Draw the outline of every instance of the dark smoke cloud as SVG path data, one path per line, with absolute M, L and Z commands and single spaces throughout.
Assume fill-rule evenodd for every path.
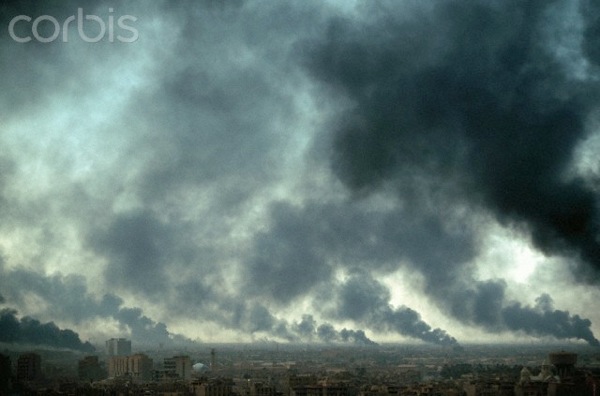
M 390 304 L 390 291 L 369 274 L 363 271 L 349 279 L 338 291 L 331 288 L 336 281 L 332 279 L 332 271 L 342 265 L 355 271 L 369 263 L 373 268 L 386 271 L 397 267 L 399 261 L 404 257 L 420 260 L 434 270 L 441 258 L 450 259 L 463 258 L 471 248 L 470 242 L 465 239 L 461 231 L 445 231 L 445 227 L 436 218 L 430 221 L 416 220 L 401 211 L 379 211 L 350 202 L 346 204 L 330 204 L 310 201 L 300 207 L 281 202 L 274 203 L 269 213 L 270 227 L 255 237 L 252 251 L 259 256 L 250 257 L 245 268 L 245 276 L 253 281 L 246 284 L 247 294 L 285 302 L 315 293 L 322 293 L 318 300 L 335 300 L 339 302 L 334 310 L 325 310 L 317 303 L 313 305 L 316 311 L 340 319 L 349 319 L 360 325 L 384 332 L 391 332 L 428 342 L 444 345 L 455 344 L 456 340 L 441 329 L 434 329 L 422 320 L 419 313 L 408 307 L 393 308 Z M 311 323 L 303 320 L 299 331 L 309 331 Z M 437 246 L 436 250 L 429 249 L 429 245 Z
M 339 334 L 331 324 L 323 324 L 319 326 L 316 330 L 318 338 L 324 342 L 328 343 L 333 342 L 339 339 Z
M 584 53 L 587 55 L 587 59 L 592 62 L 597 66 L 600 66 L 600 5 L 596 2 L 592 0 L 587 0 L 582 2 L 581 10 L 586 22 L 583 34 L 584 38 L 582 45 Z
M 390 292 L 386 287 L 367 274 L 363 273 L 352 276 L 342 285 L 338 294 L 338 300 L 335 314 L 343 319 L 351 319 L 361 323 L 369 324 L 374 329 L 387 332 L 392 332 L 424 341 L 441 345 L 453 345 L 457 343 L 455 339 L 440 329 L 434 329 L 422 320 L 420 314 L 412 309 L 404 306 L 397 308 L 392 307 L 390 303 Z
M 124 308 L 118 310 L 113 316 L 117 320 L 128 327 L 131 333 L 131 339 L 135 340 L 136 344 L 140 344 L 148 346 L 154 346 L 161 345 L 165 346 L 176 345 L 176 346 L 195 345 L 194 341 L 181 335 L 172 333 L 168 331 L 166 324 L 160 322 L 156 322 L 144 315 L 140 308 Z
M 256 303 L 245 303 L 237 302 L 234 309 L 226 305 L 222 306 L 221 310 L 230 310 L 234 312 L 233 318 L 220 318 L 219 324 L 228 328 L 242 330 L 246 333 L 250 334 L 257 339 L 266 339 L 273 338 L 290 342 L 314 342 L 337 343 L 347 343 L 357 345 L 378 345 L 368 338 L 363 330 L 343 329 L 338 331 L 333 325 L 326 323 L 319 325 L 316 319 L 310 314 L 302 315 L 301 320 L 290 323 L 273 315 L 266 306 Z
M 304 314 L 300 322 L 294 324 L 292 330 L 299 336 L 301 341 L 318 341 L 326 343 L 349 343 L 362 346 L 375 346 L 379 344 L 368 338 L 363 330 L 354 330 L 344 328 L 338 331 L 333 325 L 326 323 L 319 325 L 312 315 Z
M 439 344 L 454 344 L 452 336 L 424 321 L 421 314 L 408 307 L 390 305 L 391 291 L 377 279 L 403 269 L 420 271 L 427 299 L 462 323 L 494 332 L 507 331 L 595 341 L 587 320 L 544 304 L 533 307 L 507 299 L 504 280 L 477 281 L 474 277 L 479 252 L 479 216 L 530 233 L 537 247 L 547 254 L 577 255 L 591 263 L 596 257 L 596 203 L 588 181 L 566 177 L 573 149 L 585 135 L 584 120 L 596 102 L 597 83 L 567 76 L 568 70 L 553 54 L 547 17 L 561 1 L 434 1 L 423 3 L 359 1 L 357 11 L 344 15 L 327 3 L 185 1 L 147 4 L 135 2 L 2 2 L 0 15 L 3 27 L 15 14 L 52 15 L 61 21 L 80 7 L 106 17 L 108 6 L 139 17 L 140 41 L 132 45 L 69 43 L 17 45 L 5 34 L 0 40 L 3 104 L 8 125 L 36 122 L 29 130 L 3 131 L 2 138 L 11 148 L 0 160 L 0 229 L 7 235 L 24 235 L 38 249 L 31 262 L 10 256 L 10 267 L 0 266 L 0 286 L 5 298 L 25 313 L 28 292 L 48 304 L 43 319 L 84 325 L 102 319 L 115 323 L 137 343 L 186 343 L 188 339 L 168 331 L 167 322 L 190 318 L 252 337 L 294 341 L 351 342 L 370 344 L 364 330 L 338 329 L 336 319 L 366 330 L 397 334 Z M 594 1 L 584 1 L 581 50 L 594 70 L 598 63 L 598 8 Z M 65 107 L 65 126 L 58 132 L 44 127 L 47 107 L 59 103 Z M 285 320 L 301 300 L 313 310 L 296 322 Z M 321 131 L 320 117 L 351 103 L 350 110 L 332 118 L 328 130 Z M 89 265 L 100 265 L 100 278 L 58 274 L 86 270 Z M 166 324 L 145 315 L 150 304 Z M 349 190 L 350 199 L 338 188 L 340 179 Z M 304 104 L 314 100 L 318 109 L 307 111 Z M 316 126 L 313 142 L 303 133 Z M 341 285 L 337 273 L 351 274 Z M 76 258 L 61 259 L 74 250 Z
M 36 345 L 59 348 L 66 348 L 90 353 L 95 351 L 95 348 L 88 342 L 83 343 L 76 332 L 68 329 L 61 329 L 52 322 L 46 323 L 42 323 L 35 319 L 26 316 L 20 319 L 17 316 L 17 311 L 10 309 L 2 309 L 0 312 L 0 341 L 15 344 Z
M 535 307 L 523 306 L 516 302 L 502 309 L 501 316 L 509 329 L 519 331 L 524 331 L 529 334 L 538 335 L 550 335 L 560 339 L 574 338 L 584 340 L 593 346 L 600 346 L 600 342 L 595 337 L 590 329 L 591 323 L 588 319 L 581 318 L 579 315 L 570 315 L 568 311 L 555 310 L 553 307 L 553 301 L 549 295 L 545 294 L 537 298 Z
M 432 219 L 463 205 L 490 213 L 503 224 L 525 228 L 536 247 L 545 253 L 579 257 L 591 268 L 599 270 L 600 256 L 597 198 L 582 179 L 566 177 L 576 146 L 587 134 L 584 126 L 589 115 L 598 105 L 598 82 L 579 80 L 570 75 L 556 57 L 551 43 L 544 41 L 547 17 L 554 2 L 530 2 L 508 1 L 492 3 L 474 0 L 436 2 L 430 7 L 418 9 L 410 19 L 401 7 L 363 4 L 366 17 L 361 23 L 340 18 L 331 21 L 325 39 L 307 44 L 303 49 L 310 73 L 353 105 L 332 124 L 330 167 L 349 189 L 361 197 L 396 186 L 401 202 L 414 211 L 414 218 Z M 420 260 L 419 253 L 411 254 L 413 263 L 425 276 L 426 290 L 456 317 L 491 330 L 510 329 L 538 334 L 545 325 L 547 332 L 562 338 L 582 338 L 595 345 L 587 322 L 563 312 L 547 311 L 534 315 L 528 323 L 517 319 L 532 309 L 506 301 L 503 282 L 473 282 L 467 271 L 467 263 L 474 258 L 475 250 L 461 258 L 439 257 L 433 262 Z M 590 6 L 595 11 L 582 38 L 584 47 L 592 59 L 597 36 L 597 7 Z M 348 295 L 357 305 L 347 304 L 349 317 L 362 317 L 366 311 L 361 304 L 382 305 Z M 409 241 L 398 234 L 401 248 L 411 252 Z M 426 229 L 427 220 L 416 222 L 416 233 Z M 556 331 L 563 323 L 572 323 L 562 332 Z M 402 315 L 398 315 L 396 323 L 403 323 Z M 427 237 L 418 240 L 427 245 Z
M 515 301 L 508 301 L 505 295 L 506 283 L 502 281 L 487 281 L 483 282 L 474 282 L 471 288 L 466 286 L 462 292 L 450 291 L 452 297 L 447 305 L 453 315 L 464 322 L 479 326 L 493 332 L 510 330 L 536 336 L 550 336 L 560 339 L 576 339 L 583 340 L 594 346 L 600 345 L 591 330 L 591 324 L 590 320 L 582 318 L 578 315 L 571 315 L 568 311 L 556 310 L 553 306 L 553 300 L 548 294 L 544 294 L 536 299 L 536 305 L 532 307 Z
M 325 79 L 354 101 L 353 117 L 334 132 L 332 168 L 351 189 L 372 189 L 385 180 L 393 180 L 404 173 L 422 173 L 436 180 L 435 171 L 445 176 L 450 170 L 459 170 L 454 181 L 466 180 L 463 190 L 474 203 L 480 200 L 501 220 L 526 223 L 537 246 L 547 253 L 578 253 L 592 266 L 597 267 L 599 259 L 596 198 L 579 180 L 565 180 L 564 173 L 570 164 L 575 146 L 585 135 L 584 123 L 589 113 L 598 103 L 597 86 L 592 82 L 579 83 L 570 79 L 540 40 L 548 2 L 525 3 L 509 1 L 493 5 L 478 1 L 460 2 L 452 1 L 438 4 L 427 21 L 417 28 L 420 33 L 416 42 L 406 39 L 407 26 L 399 22 L 398 10 L 391 9 L 388 17 L 361 27 L 367 34 L 359 35 L 355 26 L 339 21 L 331 24 L 327 41 L 318 45 L 313 52 L 311 69 L 318 78 Z
M 58 274 L 51 277 L 45 277 L 30 271 L 16 270 L 5 272 L 3 280 L 0 284 L 12 301 L 23 305 L 24 290 L 34 294 L 48 304 L 47 316 L 54 316 L 77 323 L 96 318 L 116 319 L 122 333 L 118 334 L 106 334 L 107 337 L 128 336 L 136 346 L 154 347 L 161 344 L 165 346 L 188 346 L 197 345 L 197 341 L 170 331 L 165 323 L 155 321 L 143 313 L 141 308 L 125 306 L 123 299 L 113 294 L 105 294 L 99 300 L 89 293 L 84 279 L 79 276 L 62 276 Z M 349 343 L 365 345 L 372 343 L 362 330 L 345 329 L 345 338 L 331 325 L 334 338 L 325 340 L 317 336 L 317 323 L 311 315 L 305 315 L 300 322 L 291 324 L 275 316 L 262 304 L 247 302 L 221 296 L 216 306 L 200 311 L 205 315 L 210 311 L 211 320 L 216 321 L 222 327 L 241 331 L 247 334 L 258 335 L 296 342 L 322 341 L 326 342 Z M 31 333 L 36 331 L 35 321 L 27 319 L 28 339 L 35 339 Z M 51 332 L 53 324 L 39 326 Z M 202 332 L 191 336 L 201 338 Z M 28 290 L 22 285 L 29 285 Z M 11 318 L 7 316 L 7 324 Z M 67 330 L 65 337 L 70 335 Z M 190 314 L 189 308 L 185 313 Z
M 352 342 L 355 344 L 369 346 L 374 346 L 378 344 L 367 338 L 363 330 L 354 331 L 356 330 L 350 330 L 343 328 L 339 333 L 340 338 L 345 342 Z
M 253 256 L 249 259 L 248 264 L 245 268 L 249 277 L 249 282 L 245 285 L 251 293 L 259 292 L 273 298 L 277 301 L 288 303 L 295 298 L 306 294 L 321 281 L 330 278 L 332 268 L 323 256 L 323 242 L 317 228 L 303 216 L 304 214 L 285 204 L 273 205 L 271 216 L 274 222 L 268 231 L 257 235 L 254 239 Z
M 295 324 L 294 329 L 298 334 L 306 339 L 310 339 L 316 334 L 317 328 L 317 323 L 312 315 L 305 314 L 299 323 Z
M 132 213 L 115 217 L 106 229 L 95 229 L 89 239 L 92 247 L 100 255 L 108 257 L 108 264 L 104 271 L 107 282 L 125 289 L 136 288 L 149 295 L 163 290 L 166 286 L 165 261 L 172 256 L 173 237 L 174 231 L 154 217 L 152 213 Z M 137 281 L 131 282 L 131 278 Z
M 186 337 L 168 331 L 166 324 L 155 321 L 144 315 L 140 308 L 127 307 L 121 298 L 113 294 L 105 294 L 100 300 L 90 294 L 84 278 L 80 276 L 63 276 L 59 274 L 49 277 L 19 268 L 19 270 L 5 271 L 0 284 L 12 305 L 24 305 L 25 295 L 35 295 L 47 304 L 45 315 L 50 318 L 54 317 L 79 324 L 96 318 L 117 320 L 123 334 L 105 334 L 109 337 L 120 336 L 130 334 L 132 342 L 138 345 L 185 345 L 193 342 Z M 30 331 L 35 330 L 35 326 L 29 326 Z

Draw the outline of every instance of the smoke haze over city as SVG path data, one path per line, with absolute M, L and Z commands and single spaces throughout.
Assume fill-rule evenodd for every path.
M 600 214 L 599 210 L 600 6 L 592 0 L 519 1 L 515 0 L 347 1 L 97 1 L 5 1 L 0 7 L 1 38 L 0 203 L 0 342 L 44 344 L 83 350 L 114 336 L 154 345 L 249 341 L 346 343 L 419 342 L 449 347 L 472 341 L 572 340 L 597 346 L 600 329 Z M 84 40 L 80 23 L 90 38 L 98 34 L 98 22 L 77 19 L 79 9 L 102 20 L 116 39 Z M 17 42 L 9 33 L 12 19 L 21 14 L 32 18 L 14 24 L 17 37 L 31 36 L 30 42 Z M 50 43 L 34 38 L 32 21 L 42 15 L 52 16 L 37 24 L 41 38 L 58 37 Z M 126 28 L 116 21 L 128 15 Z

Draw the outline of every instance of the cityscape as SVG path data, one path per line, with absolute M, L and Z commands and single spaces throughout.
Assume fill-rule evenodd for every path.
M 191 350 L 137 350 L 129 339 L 114 338 L 106 341 L 105 346 L 96 356 L 65 350 L 3 351 L 0 355 L 0 395 L 108 395 L 209 396 L 515 396 L 597 396 L 600 391 L 600 353 L 597 349 L 575 343 L 568 344 L 470 345 L 460 348 L 413 345 L 350 346 L 346 345 L 257 343 L 253 344 L 214 344 Z

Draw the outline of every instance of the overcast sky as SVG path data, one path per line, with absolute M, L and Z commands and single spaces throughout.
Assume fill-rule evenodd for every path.
M 0 324 L 24 332 L 67 329 L 96 344 L 110 337 L 127 337 L 138 343 L 152 343 L 272 340 L 279 342 L 422 342 L 445 345 L 478 341 L 570 340 L 597 345 L 600 332 L 600 227 L 599 198 L 600 8 L 594 1 L 447 0 L 345 1 L 29 1 L 3 2 L 1 8 L 0 79 Z

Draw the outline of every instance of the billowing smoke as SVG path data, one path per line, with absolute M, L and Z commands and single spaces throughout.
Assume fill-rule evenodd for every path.
M 11 304 L 22 305 L 26 294 L 30 296 L 34 295 L 41 300 L 46 302 L 48 307 L 45 313 L 47 317 L 57 317 L 75 323 L 81 323 L 87 320 L 99 319 L 115 320 L 119 327 L 119 334 L 101 334 L 108 338 L 120 336 L 126 336 L 131 339 L 134 344 L 155 346 L 162 344 L 166 346 L 175 345 L 191 345 L 193 341 L 181 335 L 169 331 L 164 323 L 155 321 L 144 315 L 140 308 L 127 307 L 121 298 L 112 294 L 106 294 L 99 300 L 89 293 L 84 278 L 77 276 L 69 276 L 63 277 L 59 273 L 49 278 L 31 271 L 23 270 L 4 271 L 4 279 L 0 283 Z M 50 326 L 45 330 L 51 330 L 52 323 L 38 326 L 43 331 L 45 326 Z M 37 326 L 29 326 L 29 331 L 33 332 Z
M 344 328 L 339 332 L 339 337 L 345 342 L 352 342 L 355 344 L 367 346 L 374 346 L 378 344 L 371 340 L 365 335 L 364 330 L 351 330 Z
M 378 345 L 377 343 L 367 337 L 363 330 L 354 330 L 344 328 L 338 331 L 332 324 L 326 323 L 319 325 L 312 315 L 303 315 L 302 320 L 293 326 L 293 330 L 305 341 L 317 341 L 327 343 L 348 343 L 359 346 L 374 346 Z
M 475 282 L 472 288 L 465 287 L 462 292 L 454 291 L 450 309 L 452 314 L 463 321 L 471 324 L 483 327 L 491 331 L 504 331 L 509 330 L 526 333 L 535 336 L 550 336 L 560 339 L 576 339 L 583 340 L 594 346 L 600 345 L 591 330 L 591 320 L 581 318 L 577 315 L 572 315 L 567 311 L 554 309 L 552 298 L 547 294 L 543 294 L 536 299 L 536 303 L 533 307 L 514 301 L 507 301 L 505 294 L 506 284 L 501 281 L 487 281 L 485 282 Z
M 358 28 L 340 21 L 332 23 L 327 41 L 317 47 L 311 66 L 315 74 L 331 83 L 354 101 L 355 106 L 335 134 L 332 166 L 340 178 L 352 189 L 372 189 L 385 180 L 392 180 L 406 172 L 434 177 L 436 172 L 451 177 L 474 202 L 481 201 L 503 221 L 522 222 L 527 225 L 537 246 L 547 253 L 578 253 L 595 268 L 600 261 L 600 252 L 596 238 L 598 231 L 596 199 L 593 192 L 582 180 L 565 177 L 575 147 L 587 133 L 584 127 L 588 115 L 598 104 L 598 85 L 593 79 L 580 81 L 567 73 L 544 41 L 551 2 L 529 2 L 507 1 L 491 4 L 480 1 L 448 1 L 438 3 L 425 20 L 402 23 L 400 10 L 389 9 L 390 14 Z M 409 27 L 419 31 L 413 41 L 406 36 Z
M 68 329 L 60 329 L 54 322 L 42 323 L 35 319 L 26 316 L 20 319 L 17 316 L 17 311 L 11 309 L 5 308 L 0 311 L 0 342 L 15 344 L 31 345 L 71 349 L 90 353 L 96 350 L 89 342 L 82 342 L 76 332 Z
M 524 306 L 516 302 L 502 309 L 501 313 L 504 323 L 512 330 L 524 331 L 530 334 L 537 335 L 550 335 L 560 339 L 574 338 L 584 340 L 593 346 L 600 346 L 600 342 L 594 336 L 590 328 L 591 322 L 587 319 L 582 318 L 578 315 L 571 315 L 566 311 L 557 310 L 553 308 L 553 301 L 549 295 L 544 294 L 536 299 L 536 303 L 534 307 Z
M 491 224 L 512 232 L 547 255 L 570 258 L 578 279 L 594 285 L 599 279 L 597 179 L 580 169 L 582 156 L 574 154 L 591 131 L 598 95 L 600 8 L 595 1 L 433 0 L 425 2 L 355 1 L 356 9 L 341 1 L 271 2 L 121 2 L 66 1 L 62 2 L 11 1 L 0 4 L 0 21 L 5 28 L 15 15 L 51 15 L 61 22 L 81 8 L 102 18 L 134 14 L 140 39 L 136 43 L 82 42 L 73 23 L 69 43 L 17 43 L 5 34 L 0 40 L 3 63 L 0 102 L 5 110 L 1 138 L 4 149 L 0 164 L 0 232 L 3 236 L 0 289 L 11 306 L 40 319 L 90 329 L 90 324 L 107 321 L 101 330 L 131 337 L 134 343 L 177 344 L 204 338 L 200 328 L 217 329 L 249 339 L 370 343 L 369 337 L 399 335 L 440 345 L 454 345 L 456 340 L 434 322 L 436 318 L 400 302 L 389 280 L 407 273 L 419 280 L 412 287 L 442 314 L 482 330 L 580 339 L 596 345 L 589 320 L 556 308 L 545 294 L 535 304 L 512 300 L 509 279 L 485 279 L 483 231 Z M 20 21 L 18 35 L 31 34 L 32 23 Z M 187 337 L 168 330 L 180 319 Z M 52 23 L 39 25 L 43 37 L 51 35 Z M 298 323 L 286 318 L 306 313 Z
M 75 276 L 62 277 L 58 275 L 48 278 L 27 270 L 5 271 L 5 280 L 11 281 L 1 284 L 13 301 L 22 303 L 24 288 L 18 285 L 35 285 L 35 289 L 27 291 L 48 302 L 49 308 L 47 314 L 78 322 L 98 318 L 117 321 L 120 334 L 104 334 L 105 337 L 125 336 L 131 339 L 134 345 L 147 347 L 160 345 L 181 347 L 198 345 L 197 341 L 170 331 L 165 323 L 155 321 L 144 314 L 141 308 L 126 306 L 121 298 L 112 294 L 107 294 L 98 300 L 89 293 L 83 279 Z M 225 328 L 238 329 L 252 335 L 294 342 L 310 342 L 315 341 L 345 343 L 361 345 L 376 345 L 366 335 L 363 330 L 344 329 L 339 331 L 329 324 L 319 326 L 311 315 L 304 315 L 299 323 L 290 323 L 276 317 L 263 305 L 246 303 L 229 299 L 221 301 L 217 311 L 233 311 L 232 317 L 215 317 L 219 325 Z M 46 334 L 59 334 L 65 347 L 75 348 L 77 344 L 73 342 L 68 346 L 74 333 L 69 330 L 60 330 L 52 323 L 42 324 L 30 318 L 23 318 L 19 324 L 15 311 L 7 309 L 3 311 L 2 329 L 6 329 L 6 339 L 0 341 L 14 342 L 34 341 L 38 338 L 49 342 L 51 337 Z M 331 330 L 331 337 L 324 339 L 316 329 L 328 325 Z M 0 303 L 5 303 L 4 295 L 0 295 Z M 20 329 L 20 336 L 12 335 L 19 333 L 14 329 Z M 37 330 L 42 330 L 38 336 L 34 335 Z M 203 334 L 197 334 L 198 339 Z M 59 346 L 56 340 L 55 346 Z
M 249 257 L 246 269 L 249 278 L 254 281 L 246 284 L 247 294 L 267 296 L 278 301 L 287 302 L 299 296 L 305 296 L 315 289 L 318 296 L 315 305 L 315 310 L 331 318 L 354 321 L 357 325 L 385 333 L 392 333 L 440 345 L 454 345 L 456 340 L 441 329 L 432 327 L 423 320 L 418 312 L 406 306 L 394 307 L 390 304 L 391 292 L 366 271 L 353 275 L 345 284 L 336 286 L 336 280 L 331 278 L 333 269 L 341 262 L 350 267 L 363 266 L 368 262 L 373 268 L 390 266 L 390 262 L 404 255 L 415 255 L 434 266 L 438 265 L 441 257 L 463 257 L 471 245 L 464 240 L 460 232 L 434 235 L 439 228 L 438 222 L 432 222 L 425 226 L 421 225 L 421 231 L 394 223 L 398 219 L 408 220 L 407 216 L 398 213 L 367 211 L 352 205 L 329 205 L 316 202 L 309 202 L 300 208 L 278 202 L 272 206 L 270 215 L 272 223 L 269 229 L 255 237 L 254 255 Z M 334 301 L 337 305 L 328 309 L 319 301 Z M 436 251 L 428 248 L 426 240 L 435 245 Z M 301 329 L 310 327 L 308 322 L 303 321 Z M 404 245 L 399 248 L 398 241 L 403 240 Z M 339 333 L 333 339 L 343 339 Z
M 585 124 L 599 103 L 598 79 L 572 70 L 588 61 L 596 62 L 598 18 L 592 19 L 579 39 L 589 58 L 580 53 L 573 59 L 562 59 L 556 51 L 561 28 L 551 22 L 568 11 L 571 18 L 580 13 L 561 1 L 510 2 L 462 1 L 437 1 L 410 10 L 390 4 L 363 4 L 365 17 L 361 24 L 340 18 L 331 21 L 326 39 L 309 43 L 304 48 L 310 73 L 352 105 L 333 123 L 331 168 L 344 184 L 360 197 L 395 186 L 402 203 L 412 211 L 414 218 L 442 217 L 455 208 L 467 206 L 493 214 L 500 223 L 519 227 L 529 232 L 534 245 L 544 253 L 578 257 L 594 272 L 586 281 L 598 281 L 600 257 L 598 205 L 594 190 L 587 181 L 569 174 L 575 148 L 587 135 Z M 561 311 L 527 307 L 505 300 L 503 282 L 475 282 L 469 277 L 467 264 L 475 255 L 458 262 L 443 258 L 433 265 L 413 255 L 413 263 L 425 277 L 427 291 L 456 318 L 492 330 L 510 329 L 536 334 L 551 334 L 560 338 L 580 338 L 596 344 L 588 321 Z M 376 316 L 383 323 L 404 323 L 404 315 L 385 309 Z M 360 318 L 366 311 L 354 312 Z M 597 6 L 589 5 L 597 15 Z M 426 226 L 426 220 L 415 229 Z
M 419 313 L 410 308 L 404 306 L 396 308 L 390 305 L 390 291 L 383 285 L 364 272 L 350 277 L 342 286 L 338 294 L 338 299 L 334 314 L 342 319 L 351 319 L 360 323 L 368 324 L 374 329 L 384 332 L 392 332 L 431 343 L 442 345 L 456 345 L 457 341 L 440 328 L 432 329 L 430 325 L 423 321 Z

